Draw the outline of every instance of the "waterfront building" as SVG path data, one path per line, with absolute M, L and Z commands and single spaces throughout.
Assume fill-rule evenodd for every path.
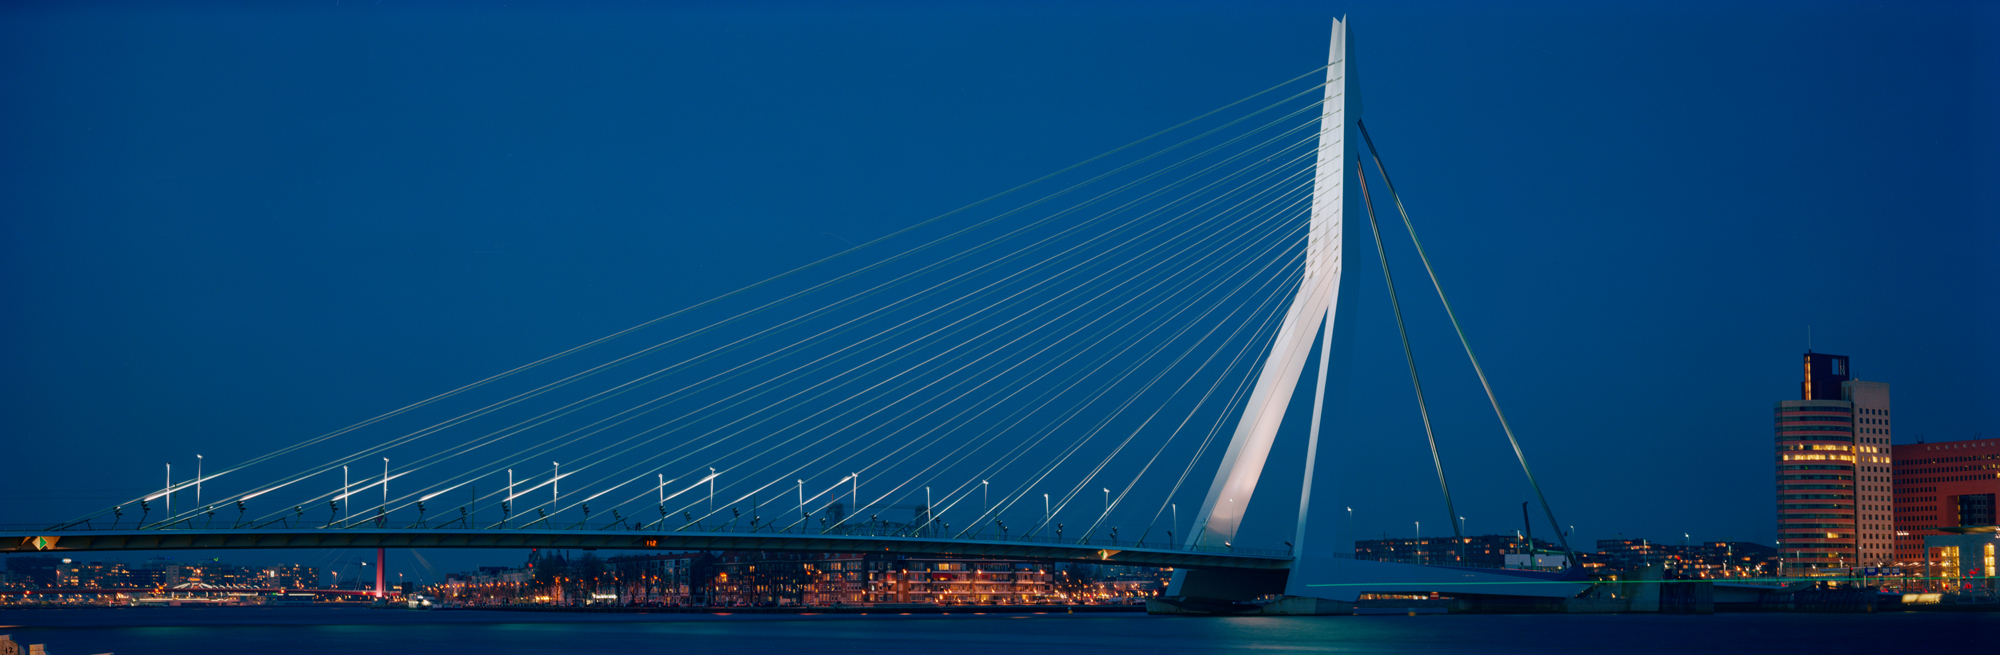
M 1716 541 L 1691 544 L 1667 544 L 1644 539 L 1613 539 L 1597 541 L 1597 552 L 1591 559 L 1598 569 L 1608 572 L 1626 572 L 1649 566 L 1657 566 L 1670 575 L 1685 578 L 1748 578 L 1773 573 L 1776 567 L 1776 549 L 1758 543 Z
M 2000 572 L 1995 571 L 2000 565 L 2000 535 L 1992 525 L 1974 526 L 1944 527 L 1939 534 L 1924 537 L 1924 547 L 1930 559 L 1925 566 L 1925 590 L 1964 594 L 1991 599 L 2000 592 Z
M 750 606 L 755 607 L 869 605 L 888 603 L 941 604 L 1023 604 L 1050 602 L 1063 595 L 1099 597 L 1153 595 L 1165 583 L 1157 570 L 1126 567 L 1094 568 L 1066 578 L 1087 585 L 1071 592 L 1055 589 L 1053 566 L 1029 561 L 948 557 L 914 557 L 882 553 L 807 553 L 734 551 L 718 553 L 672 553 L 619 556 L 600 561 L 544 556 L 525 586 L 468 574 L 455 574 L 433 589 L 440 596 L 473 603 L 512 602 L 507 598 L 556 603 L 592 602 L 676 606 Z
M 115 561 L 103 562 L 81 562 L 65 559 L 58 569 L 57 581 L 55 586 L 67 588 L 126 588 L 132 586 L 132 574 L 122 562 Z
M 696 606 L 708 604 L 708 583 L 713 556 L 705 553 L 669 553 L 665 554 L 616 556 L 607 560 L 620 604 L 653 604 L 673 606 Z
M 1996 500 L 2000 500 L 2000 439 L 1975 439 L 1959 441 L 1894 445 L 1896 552 L 1898 562 L 1911 566 L 1940 561 L 1942 554 L 1925 551 L 1926 537 L 1961 534 L 1964 529 L 1996 524 Z
M 1883 566 L 1895 561 L 1894 469 L 1890 427 L 1889 384 L 1854 379 L 1846 356 L 1807 352 L 1800 400 L 1779 401 L 1774 408 L 1778 554 L 1785 573 L 1857 566 Z
M 1355 541 L 1355 559 L 1435 566 L 1468 566 L 1486 568 L 1507 568 L 1507 555 L 1554 555 L 1559 558 L 1562 551 L 1547 541 L 1535 538 L 1532 545 L 1520 535 L 1476 535 L 1461 539 L 1448 537 L 1389 538 Z
M 1027 604 L 1049 602 L 1058 595 L 1052 584 L 1050 564 L 1014 560 L 887 556 L 869 554 L 870 563 L 884 574 L 871 587 L 868 593 L 873 602 L 957 604 Z
M 478 568 L 477 572 L 447 574 L 444 582 L 429 589 L 429 594 L 450 600 L 475 605 L 511 604 L 522 601 L 532 589 L 532 570 L 525 568 L 487 566 Z
M 269 588 L 303 589 L 320 587 L 320 571 L 315 567 L 298 564 L 263 566 L 258 572 L 257 584 Z
M 887 554 L 824 554 L 732 552 L 716 558 L 710 591 L 713 604 L 724 606 L 769 606 L 910 603 L 950 605 L 971 604 L 1024 604 L 1049 601 L 1057 592 L 1052 588 L 1049 565 L 1026 561 L 945 557 L 917 557 Z
M 29 555 L 31 556 L 11 555 L 5 559 L 5 569 L 10 577 L 10 581 L 25 587 L 48 587 L 56 585 L 58 576 L 57 569 L 63 565 L 62 558 L 51 556 Z
M 1127 599 L 1152 597 L 1161 595 L 1169 584 L 1173 573 L 1173 568 L 1094 564 L 1070 564 L 1059 567 L 1065 572 L 1082 572 L 1092 583 L 1091 588 L 1098 599 Z

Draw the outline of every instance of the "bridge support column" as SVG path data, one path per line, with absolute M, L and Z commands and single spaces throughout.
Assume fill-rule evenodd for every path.
M 378 599 L 383 599 L 387 597 L 385 585 L 385 548 L 377 548 L 376 577 L 374 596 Z

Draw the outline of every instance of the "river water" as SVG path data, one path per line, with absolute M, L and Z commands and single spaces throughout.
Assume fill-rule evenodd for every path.
M 1908 648 L 1987 653 L 2000 629 L 2000 614 L 1949 613 L 1644 615 L 1454 615 L 1289 617 L 1152 617 L 1141 615 L 711 615 L 559 614 L 468 611 L 390 611 L 355 608 L 149 608 L 117 609 L 0 610 L 0 631 L 24 645 L 46 644 L 51 655 L 119 654 L 280 653 L 287 655 L 413 653 L 465 655 L 476 653 L 782 653 L 788 655 L 880 652 L 977 654 L 1091 653 L 1095 654 L 1328 652 L 1333 653 L 1659 653 L 1710 652 L 1830 654 Z

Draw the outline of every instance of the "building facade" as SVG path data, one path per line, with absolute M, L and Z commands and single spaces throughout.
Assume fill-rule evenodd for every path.
M 1894 457 L 1891 450 L 1889 384 L 1853 379 L 1847 356 L 1807 352 L 1800 400 L 1779 401 L 1774 408 L 1777 543 L 1778 557 L 1789 575 L 1818 569 L 1887 565 L 1896 561 Z
M 716 558 L 710 583 L 711 604 L 722 606 L 824 606 L 858 604 L 908 603 L 950 605 L 1045 603 L 1064 592 L 1053 587 L 1050 565 L 1025 561 L 875 554 L 730 552 Z
M 1507 568 L 1507 555 L 1560 555 L 1562 551 L 1546 540 L 1534 539 L 1531 549 L 1528 541 L 1519 535 L 1475 535 L 1462 539 L 1447 537 L 1365 540 L 1355 542 L 1354 559 L 1436 566 L 1465 566 L 1485 568 Z
M 298 564 L 283 564 L 263 567 L 259 570 L 257 584 L 267 588 L 302 589 L 318 588 L 320 584 L 319 570 L 315 567 Z
M 1169 581 L 1173 569 L 1147 567 L 944 556 L 915 556 L 886 553 L 815 553 L 736 551 L 641 554 L 599 559 L 589 552 L 574 558 L 563 552 L 534 551 L 522 568 L 482 567 L 475 573 L 452 573 L 424 590 L 443 600 L 475 606 L 517 604 L 732 607 L 811 607 L 929 605 L 957 606 L 1124 602 L 1160 595 Z
M 1775 573 L 1777 552 L 1772 547 L 1749 542 L 1707 542 L 1691 544 L 1666 544 L 1644 539 L 1597 540 L 1597 553 L 1590 559 L 1606 572 L 1632 571 L 1648 566 L 1657 566 L 1670 575 L 1683 578 L 1713 579 L 1761 577 Z
M 1901 444 L 1893 446 L 1895 465 L 1895 494 L 1896 552 L 1899 563 L 1915 564 L 1938 560 L 1936 553 L 1925 553 L 1925 537 L 1956 534 L 1936 529 L 1993 526 L 1996 522 L 1996 500 L 2000 500 L 2000 439 L 1974 439 L 1954 442 Z

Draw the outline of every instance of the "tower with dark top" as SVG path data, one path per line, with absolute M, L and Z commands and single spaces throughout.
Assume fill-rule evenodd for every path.
M 1848 356 L 1815 353 L 1809 351 L 1804 356 L 1804 373 L 1800 400 L 1844 400 L 1842 384 L 1851 378 Z

